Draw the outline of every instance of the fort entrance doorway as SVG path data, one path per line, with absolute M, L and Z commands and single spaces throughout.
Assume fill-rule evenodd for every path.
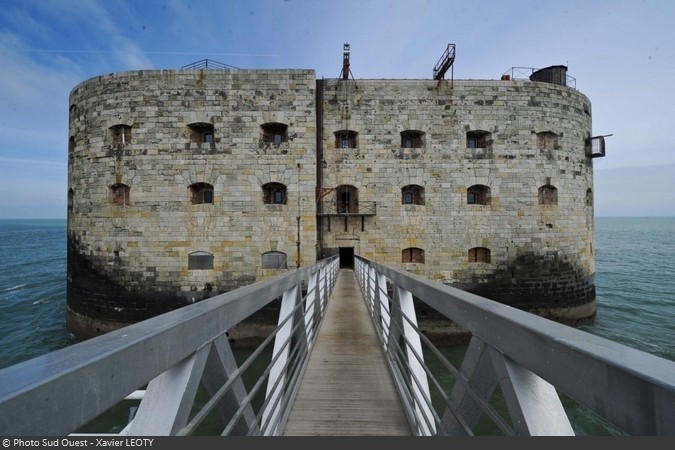
M 339 247 L 339 258 L 340 268 L 348 268 L 353 269 L 354 265 L 354 247 Z

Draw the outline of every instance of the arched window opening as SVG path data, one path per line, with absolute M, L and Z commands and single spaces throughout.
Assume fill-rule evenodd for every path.
M 263 269 L 287 269 L 287 257 L 286 253 L 275 251 L 271 251 L 262 254 L 262 259 L 261 263 Z
M 424 250 L 419 248 L 412 247 L 402 250 L 402 263 L 425 263 L 425 254 Z
M 110 185 L 111 203 L 119 206 L 130 205 L 130 187 L 122 183 L 118 183 L 111 186 Z
M 593 206 L 593 194 L 591 189 L 589 187 L 586 192 L 586 206 Z
M 72 213 L 74 208 L 74 199 L 75 195 L 74 191 L 71 187 L 68 191 L 67 206 L 67 211 L 68 213 Z
M 402 204 L 424 205 L 424 187 L 417 185 L 409 185 L 402 188 Z
M 195 183 L 189 186 L 191 194 L 191 204 L 212 204 L 214 200 L 214 195 L 213 186 L 209 184 L 205 183 Z
M 490 263 L 490 249 L 482 247 L 475 247 L 468 250 L 468 261 L 471 263 L 477 262 L 478 263 Z
M 558 205 L 558 199 L 557 188 L 551 185 L 546 185 L 539 188 L 538 193 L 538 199 L 540 205 Z
M 466 144 L 467 148 L 490 148 L 492 141 L 491 133 L 487 131 L 479 130 L 474 130 L 466 132 Z
M 214 125 L 209 123 L 200 122 L 196 122 L 188 125 L 190 132 L 190 141 L 197 143 L 207 143 L 211 144 L 215 142 L 214 139 Z
M 488 205 L 490 200 L 490 187 L 483 185 L 471 185 L 467 190 L 467 204 L 471 204 Z
M 424 132 L 417 130 L 406 130 L 401 132 L 401 147 L 406 148 L 420 148 L 424 147 Z
M 545 131 L 537 133 L 537 148 L 540 150 L 552 150 L 558 148 L 558 135 L 550 131 Z
M 115 125 L 110 128 L 111 137 L 114 145 L 127 145 L 131 143 L 132 137 L 132 127 L 128 125 L 124 124 Z
M 286 124 L 274 122 L 269 122 L 261 125 L 263 132 L 263 141 L 270 144 L 279 145 L 284 142 L 286 142 L 288 138 L 287 131 L 288 126 Z
M 358 190 L 356 187 L 348 185 L 341 185 L 336 188 L 336 195 L 337 209 L 338 213 L 342 214 L 347 213 L 358 213 Z
M 213 268 L 214 257 L 213 254 L 203 251 L 199 251 L 188 254 L 188 270 L 212 270 Z
M 335 132 L 336 143 L 336 147 L 345 149 L 348 148 L 356 148 L 358 145 L 358 132 L 351 130 L 342 130 Z
M 286 186 L 280 183 L 268 183 L 262 186 L 263 190 L 263 204 L 287 204 L 287 190 Z

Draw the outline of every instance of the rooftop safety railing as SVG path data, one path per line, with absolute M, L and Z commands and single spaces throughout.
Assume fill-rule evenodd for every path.
M 339 269 L 338 258 L 334 257 L 310 266 L 286 272 L 274 278 L 243 287 L 1 370 L 0 375 L 0 435 L 9 436 L 112 434 L 135 436 L 142 435 L 181 435 L 204 434 L 240 435 L 276 435 L 282 430 L 319 327 Z M 280 304 L 278 325 L 268 336 L 243 362 L 238 361 L 228 339 L 228 330 L 279 299 Z
M 513 67 L 508 70 L 502 75 L 502 80 L 531 80 L 531 76 L 540 69 L 536 68 L 526 67 Z M 568 75 L 565 75 L 565 86 L 570 87 L 576 90 L 576 78 L 572 77 Z
M 238 67 L 232 66 L 227 64 L 212 60 L 208 59 L 204 59 L 187 65 L 185 65 L 180 69 L 187 70 L 214 69 L 214 70 L 231 69 L 239 69 Z
M 413 430 L 419 435 L 497 434 L 512 435 L 565 435 L 584 434 L 571 418 L 573 412 L 600 424 L 604 434 L 657 435 L 675 435 L 675 362 L 667 360 L 481 297 L 399 270 L 357 257 L 355 271 Z M 427 310 L 432 308 L 472 335 L 465 354 L 453 357 L 432 344 L 418 326 L 414 303 Z

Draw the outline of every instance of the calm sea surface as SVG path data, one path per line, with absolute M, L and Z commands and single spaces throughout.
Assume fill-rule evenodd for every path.
M 598 312 L 595 324 L 583 327 L 583 330 L 668 359 L 675 361 L 675 218 L 596 218 L 596 281 Z M 66 220 L 0 220 L 0 368 L 8 366 L 75 343 L 65 326 L 66 282 Z
M 675 218 L 596 218 L 596 281 L 598 312 L 595 323 L 584 330 L 675 361 Z M 66 220 L 0 220 L 0 368 L 61 348 L 75 342 L 65 327 L 66 267 Z

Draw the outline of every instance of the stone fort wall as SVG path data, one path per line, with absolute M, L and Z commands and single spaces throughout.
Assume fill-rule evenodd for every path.
M 592 161 L 586 154 L 586 141 L 591 135 L 591 104 L 582 93 L 564 86 L 530 81 L 317 80 L 312 70 L 206 70 L 198 71 L 134 71 L 98 77 L 78 85 L 71 93 L 69 168 L 69 256 L 68 311 L 70 327 L 82 336 L 99 333 L 313 262 L 320 256 L 348 251 L 568 323 L 579 323 L 595 316 Z M 288 258 L 283 269 L 263 269 L 263 254 Z M 212 202 L 194 204 L 195 188 L 212 188 Z M 270 202 L 269 183 L 285 188 L 283 202 Z M 277 143 L 269 135 L 269 123 L 273 134 L 283 125 L 283 138 Z M 214 136 L 201 142 L 193 135 L 206 131 Z M 433 313 L 419 309 L 418 314 L 433 323 Z
M 69 269 L 68 302 L 70 326 L 84 336 L 103 332 L 264 278 L 280 271 L 261 267 L 261 255 L 270 251 L 287 255 L 286 269 L 316 262 L 315 173 L 315 72 L 307 70 L 241 71 L 142 71 L 113 74 L 92 79 L 75 87 L 70 96 L 69 204 Z M 283 141 L 277 144 L 264 140 L 262 124 L 277 123 L 287 125 Z M 284 203 L 266 203 L 262 186 L 274 182 L 286 188 Z M 194 187 L 212 186 L 212 202 L 193 203 Z M 211 131 L 212 137 L 193 139 L 195 132 Z M 190 269 L 190 257 L 195 258 L 195 269 Z M 119 190 L 128 188 L 128 198 Z
M 525 81 L 468 81 L 440 82 L 433 80 L 326 80 L 323 98 L 325 157 L 324 186 L 327 198 L 343 184 L 356 187 L 359 203 L 377 202 L 375 215 L 324 218 L 321 233 L 325 247 L 355 246 L 355 253 L 566 323 L 577 324 L 595 316 L 592 159 L 586 155 L 586 143 L 591 134 L 591 109 L 589 100 L 577 90 L 558 85 Z M 356 132 L 356 148 L 343 148 L 333 135 L 344 128 Z M 404 202 L 405 187 L 414 186 L 421 192 L 422 201 Z M 478 185 L 486 191 L 484 201 L 469 203 L 468 192 Z M 413 130 L 420 142 L 408 149 L 402 139 Z M 467 137 L 478 136 L 486 136 L 483 143 L 469 143 Z M 431 312 L 420 309 L 417 314 L 424 316 Z M 545 198 L 549 189 L 552 199 Z M 416 252 L 412 258 L 405 252 Z

